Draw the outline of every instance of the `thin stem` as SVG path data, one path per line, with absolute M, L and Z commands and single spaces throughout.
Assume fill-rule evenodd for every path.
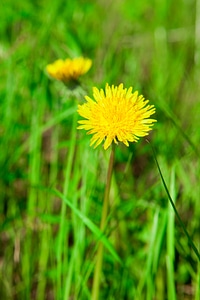
M 114 156 L 114 146 L 113 146 L 111 151 L 108 169 L 106 187 L 104 197 L 103 206 L 101 219 L 100 228 L 101 231 L 104 232 L 106 224 L 107 215 L 108 211 L 109 197 L 111 182 L 113 168 Z M 92 291 L 92 295 L 91 300 L 98 300 L 99 294 L 100 280 L 102 267 L 103 255 L 103 251 L 104 249 L 103 244 L 100 240 L 97 252 L 97 258 L 94 275 Z

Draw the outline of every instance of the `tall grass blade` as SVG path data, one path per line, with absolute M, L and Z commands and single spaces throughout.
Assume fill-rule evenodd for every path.
M 172 207 L 168 201 L 168 213 L 167 234 L 167 254 L 166 258 L 167 274 L 167 285 L 168 299 L 175 300 L 176 300 L 175 280 L 174 275 L 174 263 L 175 255 L 174 226 L 174 212 Z M 171 171 L 171 175 L 170 190 L 171 197 L 175 200 L 176 199 L 175 182 L 175 171 L 174 166 Z
M 66 219 L 66 215 L 67 209 L 66 203 L 62 200 L 61 207 L 61 211 L 60 222 L 58 238 L 57 255 L 57 292 L 60 298 L 62 297 L 62 291 L 64 287 L 64 283 L 62 279 L 63 278 L 62 273 L 63 268 L 67 269 L 68 259 L 68 244 L 64 243 L 65 240 L 68 241 L 68 230 L 69 224 Z M 72 123 L 71 136 L 68 155 L 67 154 L 66 166 L 64 170 L 64 175 L 63 194 L 67 197 L 68 195 L 70 183 L 70 178 L 73 166 L 73 161 L 75 152 L 76 138 L 77 115 L 78 114 L 74 113 Z M 66 284 L 66 279 L 65 281 L 65 286 Z
M 68 205 L 73 211 L 92 232 L 94 233 L 98 240 L 100 240 L 111 254 L 112 254 L 113 258 L 121 264 L 123 264 L 122 260 L 120 258 L 110 243 L 106 237 L 94 223 L 86 216 L 79 210 L 62 194 L 57 190 L 54 191 L 54 192 L 58 197 L 64 201 L 64 203 Z
M 156 163 L 164 188 L 167 194 L 169 200 L 172 206 L 176 216 L 184 232 L 188 239 L 188 242 L 191 246 L 199 261 L 200 259 L 200 254 L 198 250 L 194 244 L 182 220 L 181 219 L 173 201 L 170 194 L 163 176 L 158 162 L 157 160 L 155 151 L 153 147 L 148 140 L 147 141 L 151 146 L 153 154 L 154 159 Z

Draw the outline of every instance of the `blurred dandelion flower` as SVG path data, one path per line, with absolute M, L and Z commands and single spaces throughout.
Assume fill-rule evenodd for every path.
M 62 60 L 61 59 L 57 60 L 53 63 L 46 66 L 46 69 L 49 75 L 58 80 L 62 81 L 66 83 L 70 81 L 75 81 L 82 75 L 88 72 L 89 69 L 91 68 L 92 62 L 90 59 L 81 57 L 78 57 L 78 58 Z
M 131 86 L 127 91 L 127 88 L 123 88 L 123 84 L 116 86 L 106 84 L 105 93 L 103 89 L 100 90 L 95 87 L 93 89 L 94 100 L 87 96 L 85 96 L 87 103 L 78 106 L 78 113 L 87 120 L 78 120 L 79 124 L 78 129 L 84 129 L 88 131 L 88 134 L 93 134 L 90 145 L 94 145 L 95 148 L 104 141 L 104 149 L 107 149 L 114 141 L 117 145 L 118 141 L 122 142 L 127 146 L 129 146 L 129 142 L 137 142 L 139 138 L 147 135 L 156 120 L 148 117 L 155 113 L 155 106 L 147 104 L 150 100 L 145 100 L 142 95 L 138 95 L 136 90 L 133 94 Z

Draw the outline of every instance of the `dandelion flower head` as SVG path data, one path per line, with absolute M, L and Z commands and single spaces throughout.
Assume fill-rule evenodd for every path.
M 94 100 L 87 96 L 85 98 L 87 102 L 81 105 L 78 105 L 78 114 L 86 119 L 78 121 L 79 123 L 78 129 L 85 129 L 88 133 L 93 135 L 91 139 L 90 146 L 94 145 L 94 149 L 104 141 L 104 149 L 107 149 L 111 145 L 113 141 L 117 144 L 119 140 L 127 146 L 129 146 L 129 142 L 137 142 L 139 138 L 147 135 L 152 128 L 151 128 L 156 120 L 149 117 L 156 112 L 154 105 L 149 105 L 149 100 L 144 99 L 143 95 L 139 95 L 137 91 L 132 92 L 132 86 L 128 89 L 123 87 L 123 83 L 117 86 L 106 84 L 105 90 L 93 87 L 93 94 Z
M 89 69 L 91 68 L 92 62 L 90 59 L 81 57 L 77 57 L 79 58 L 69 59 L 69 58 L 65 60 L 59 59 L 57 60 L 53 63 L 46 66 L 46 69 L 49 75 L 56 79 L 64 82 L 64 83 L 77 80 L 80 76 L 88 72 Z

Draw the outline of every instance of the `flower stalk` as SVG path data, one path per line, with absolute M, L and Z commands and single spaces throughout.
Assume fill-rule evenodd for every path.
M 105 231 L 107 215 L 108 215 L 109 198 L 111 183 L 112 175 L 114 160 L 114 146 L 113 144 L 111 151 L 108 168 L 107 174 L 106 187 L 104 197 L 102 212 L 100 227 L 100 231 L 101 230 L 103 234 Z M 92 293 L 91 300 L 98 300 L 99 296 L 99 292 L 100 284 L 102 269 L 103 255 L 104 247 L 102 242 L 100 241 L 98 246 L 97 255 L 97 259 L 94 274 L 93 284 L 92 289 Z

